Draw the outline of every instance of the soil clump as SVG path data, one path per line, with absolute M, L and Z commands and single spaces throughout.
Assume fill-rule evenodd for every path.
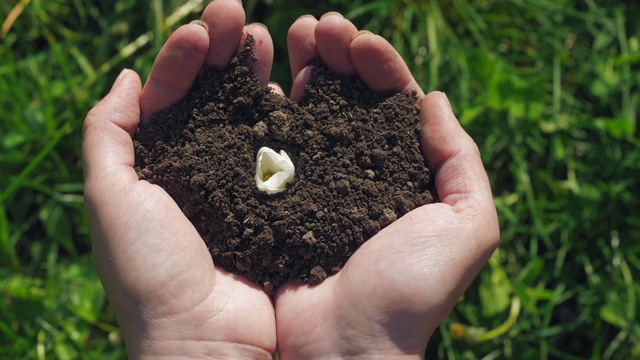
M 419 109 L 415 104 L 415 95 L 393 92 L 373 93 L 359 78 L 336 74 L 317 61 L 304 96 L 298 103 L 275 94 L 259 82 L 251 70 L 252 47 L 249 40 L 225 69 L 208 67 L 199 75 L 188 94 L 176 104 L 141 123 L 134 137 L 136 170 L 141 178 L 161 186 L 170 194 L 204 239 L 216 265 L 234 273 L 240 274 L 261 285 L 271 294 L 278 285 L 290 281 L 316 284 L 340 270 L 359 246 L 397 219 L 417 207 L 437 201 L 432 175 L 424 162 L 419 143 Z M 257 150 L 264 146 L 286 151 L 295 166 L 295 178 L 284 192 L 272 195 L 259 191 L 254 180 Z

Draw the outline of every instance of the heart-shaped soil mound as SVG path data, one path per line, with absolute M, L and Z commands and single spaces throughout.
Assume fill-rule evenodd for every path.
M 250 69 L 252 55 L 251 44 L 247 44 L 225 69 L 206 68 L 196 80 L 189 93 L 172 107 L 141 123 L 135 135 L 136 169 L 140 177 L 161 186 L 170 194 L 197 229 L 209 248 L 215 264 L 264 286 L 270 294 L 276 286 L 288 281 L 317 283 L 339 270 L 359 246 L 383 228 L 413 209 L 436 200 L 431 174 L 424 161 L 419 144 L 419 110 L 412 95 L 404 93 L 373 93 L 357 78 L 332 73 L 322 63 L 317 63 L 303 98 L 297 103 L 273 93 L 259 82 Z M 285 150 L 295 165 L 295 178 L 285 191 L 272 195 L 259 191 L 254 180 L 257 151 L 266 145 L 276 151 Z

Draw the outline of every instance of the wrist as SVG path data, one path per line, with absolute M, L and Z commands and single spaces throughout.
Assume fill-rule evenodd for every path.
M 294 350 L 285 352 L 279 351 L 279 360 L 296 359 L 328 359 L 361 360 L 369 359 L 378 360 L 376 359 L 413 360 L 424 359 L 424 352 L 421 354 L 404 354 L 400 352 L 376 352 L 372 350 L 366 351 L 368 352 L 356 353 L 347 351 L 343 352 L 319 352 L 315 350 L 311 352 L 307 351 L 298 351 Z
M 404 349 L 393 343 L 392 339 L 386 338 L 386 339 L 359 341 L 351 341 L 345 338 L 336 341 L 332 341 L 328 339 L 306 343 L 301 346 L 297 346 L 281 339 L 279 343 L 279 360 L 298 359 L 348 359 L 352 360 L 367 359 L 424 359 L 425 348 L 410 350 Z
M 127 342 L 127 350 L 130 359 L 238 359 L 260 359 L 271 360 L 274 356 L 265 350 L 251 345 L 242 344 L 211 340 L 202 341 L 200 340 L 184 340 L 166 341 L 163 340 L 159 341 L 144 341 L 135 345 L 130 348 Z
M 269 360 L 273 359 L 273 353 L 264 348 L 254 344 L 242 342 L 234 338 L 233 332 L 228 329 L 206 322 L 199 322 L 194 319 L 183 321 L 173 318 L 153 321 L 143 320 L 121 322 L 121 327 L 129 359 L 262 359 Z

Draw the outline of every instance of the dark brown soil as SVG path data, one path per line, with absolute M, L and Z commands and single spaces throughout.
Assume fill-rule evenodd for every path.
M 141 123 L 135 136 L 136 168 L 140 177 L 163 187 L 175 200 L 206 242 L 216 264 L 264 286 L 267 293 L 286 281 L 318 283 L 339 270 L 359 246 L 383 228 L 416 207 L 436 201 L 431 174 L 422 157 L 418 137 L 419 108 L 415 104 L 415 97 L 405 93 L 372 93 L 358 78 L 342 76 L 331 72 L 322 63 L 317 63 L 305 95 L 298 104 L 271 92 L 256 79 L 250 69 L 251 47 L 249 42 L 225 69 L 206 68 L 197 79 L 188 95 L 170 108 Z M 263 146 L 286 151 L 296 167 L 294 180 L 284 192 L 272 196 L 259 191 L 255 185 L 256 153 Z

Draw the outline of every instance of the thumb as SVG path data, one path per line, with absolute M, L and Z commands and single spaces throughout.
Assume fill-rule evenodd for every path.
M 90 185 L 97 181 L 103 185 L 102 181 L 124 180 L 128 182 L 138 180 L 133 168 L 134 162 L 134 153 L 132 137 L 139 123 L 140 111 L 139 101 L 141 92 L 141 82 L 139 77 L 133 70 L 124 69 L 116 80 L 107 96 L 98 103 L 88 114 L 83 125 L 83 161 L 86 185 Z
M 466 209 L 475 213 L 478 209 L 494 209 L 490 213 L 495 217 L 495 209 L 488 177 L 484 168 L 477 145 L 473 140 L 463 129 L 453 113 L 449 101 L 444 93 L 433 91 L 420 100 L 421 112 L 421 142 L 425 157 L 435 174 L 436 188 L 441 201 L 457 210 Z

